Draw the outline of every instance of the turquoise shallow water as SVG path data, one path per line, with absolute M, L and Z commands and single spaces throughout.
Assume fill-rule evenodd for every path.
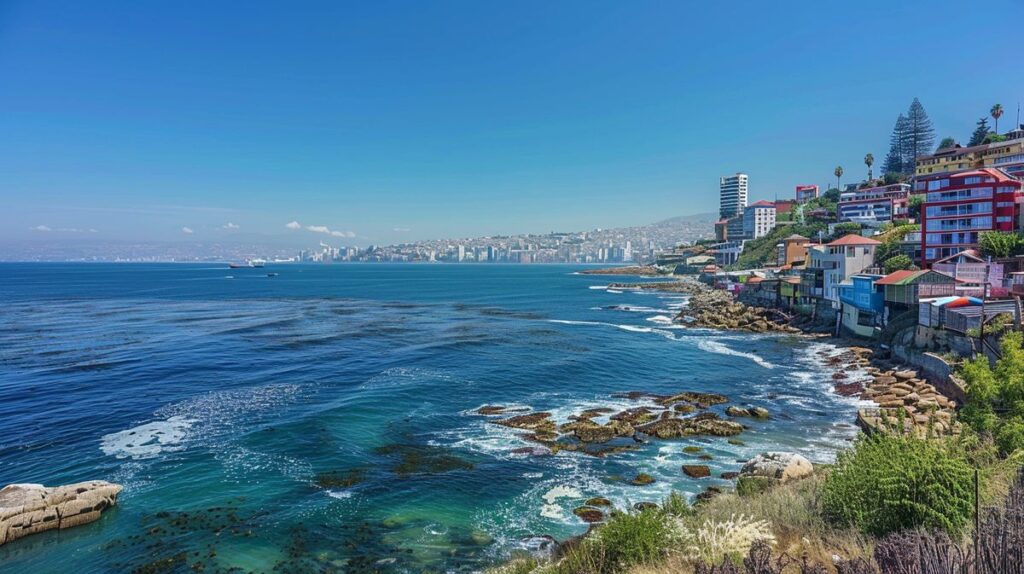
M 667 322 L 683 300 L 677 295 L 615 291 L 602 287 L 616 278 L 577 275 L 569 266 L 439 265 L 291 265 L 237 271 L 210 265 L 1 264 L 0 274 L 0 482 L 62 483 L 101 478 L 125 484 L 119 505 L 98 522 L 68 531 L 37 535 L 0 548 L 0 572 L 123 572 L 157 563 L 167 571 L 372 572 L 474 572 L 541 535 L 568 536 L 587 529 L 570 511 L 588 496 L 606 496 L 620 506 L 663 498 L 672 488 L 692 494 L 724 480 L 690 480 L 680 472 L 685 444 L 701 444 L 713 457 L 713 473 L 738 469 L 740 460 L 767 449 L 797 450 L 815 461 L 827 461 L 856 433 L 851 424 L 858 403 L 835 395 L 818 353 L 830 347 L 790 337 L 679 329 Z M 766 405 L 773 413 L 771 421 L 751 421 L 739 447 L 718 438 L 651 442 L 634 451 L 601 458 L 566 451 L 554 456 L 528 456 L 515 450 L 533 444 L 471 412 L 487 403 L 514 404 L 552 412 L 559 421 L 587 407 L 627 408 L 641 403 L 611 396 L 626 391 L 669 393 L 685 390 L 720 392 L 740 404 Z M 634 487 L 620 479 L 643 471 L 659 479 L 653 486 Z

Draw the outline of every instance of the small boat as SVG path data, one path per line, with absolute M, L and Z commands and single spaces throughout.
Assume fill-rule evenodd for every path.
M 266 262 L 265 260 L 256 258 L 257 259 L 252 259 L 248 261 L 249 266 L 255 268 L 260 268 L 264 267 Z
M 279 274 L 275 272 L 270 272 L 272 273 L 267 273 L 267 277 L 275 277 L 279 275 Z
M 229 263 L 229 268 L 232 269 L 238 269 L 247 267 L 247 265 L 240 264 L 236 263 Z

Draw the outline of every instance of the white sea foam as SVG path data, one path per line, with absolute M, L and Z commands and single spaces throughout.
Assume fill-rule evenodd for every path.
M 353 493 L 352 491 L 344 490 L 327 490 L 323 492 L 325 492 L 327 496 L 337 499 L 347 499 L 352 497 Z
M 645 319 L 648 321 L 664 325 L 673 325 L 673 319 L 665 315 L 654 315 Z
M 573 487 L 564 485 L 558 485 L 547 491 L 542 497 L 548 504 L 554 504 L 555 500 L 562 498 L 571 498 L 576 499 L 582 497 L 581 491 Z
M 609 285 L 592 285 L 587 288 L 594 290 L 603 290 L 608 289 Z
M 705 352 L 748 358 L 764 368 L 769 369 L 775 368 L 773 364 L 759 356 L 755 354 L 735 350 L 718 341 L 710 339 L 701 339 L 698 343 L 698 347 Z
M 620 294 L 624 292 L 622 291 L 609 288 L 609 289 L 606 290 L 607 293 L 616 294 Z
M 123 431 L 108 434 L 102 437 L 100 447 L 104 454 L 121 459 L 125 458 L 142 459 L 155 457 L 162 452 L 180 450 L 180 444 L 185 437 L 187 430 L 197 421 L 179 416 L 175 416 L 163 421 L 156 421 L 137 426 Z
M 563 510 L 558 504 L 544 504 L 539 512 L 541 516 L 549 519 L 563 521 L 566 517 L 565 513 Z

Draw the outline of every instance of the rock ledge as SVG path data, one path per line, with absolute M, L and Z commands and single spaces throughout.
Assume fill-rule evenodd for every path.
M 0 546 L 26 536 L 47 530 L 69 528 L 97 520 L 103 510 L 115 505 L 123 486 L 103 481 L 90 481 L 50 488 L 37 484 L 12 484 L 0 489 Z

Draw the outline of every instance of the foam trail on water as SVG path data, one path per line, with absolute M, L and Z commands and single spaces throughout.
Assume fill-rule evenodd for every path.
M 698 347 L 704 351 L 719 354 L 748 358 L 766 369 L 773 369 L 775 365 L 755 354 L 735 350 L 720 342 L 708 339 L 703 339 L 698 342 Z

